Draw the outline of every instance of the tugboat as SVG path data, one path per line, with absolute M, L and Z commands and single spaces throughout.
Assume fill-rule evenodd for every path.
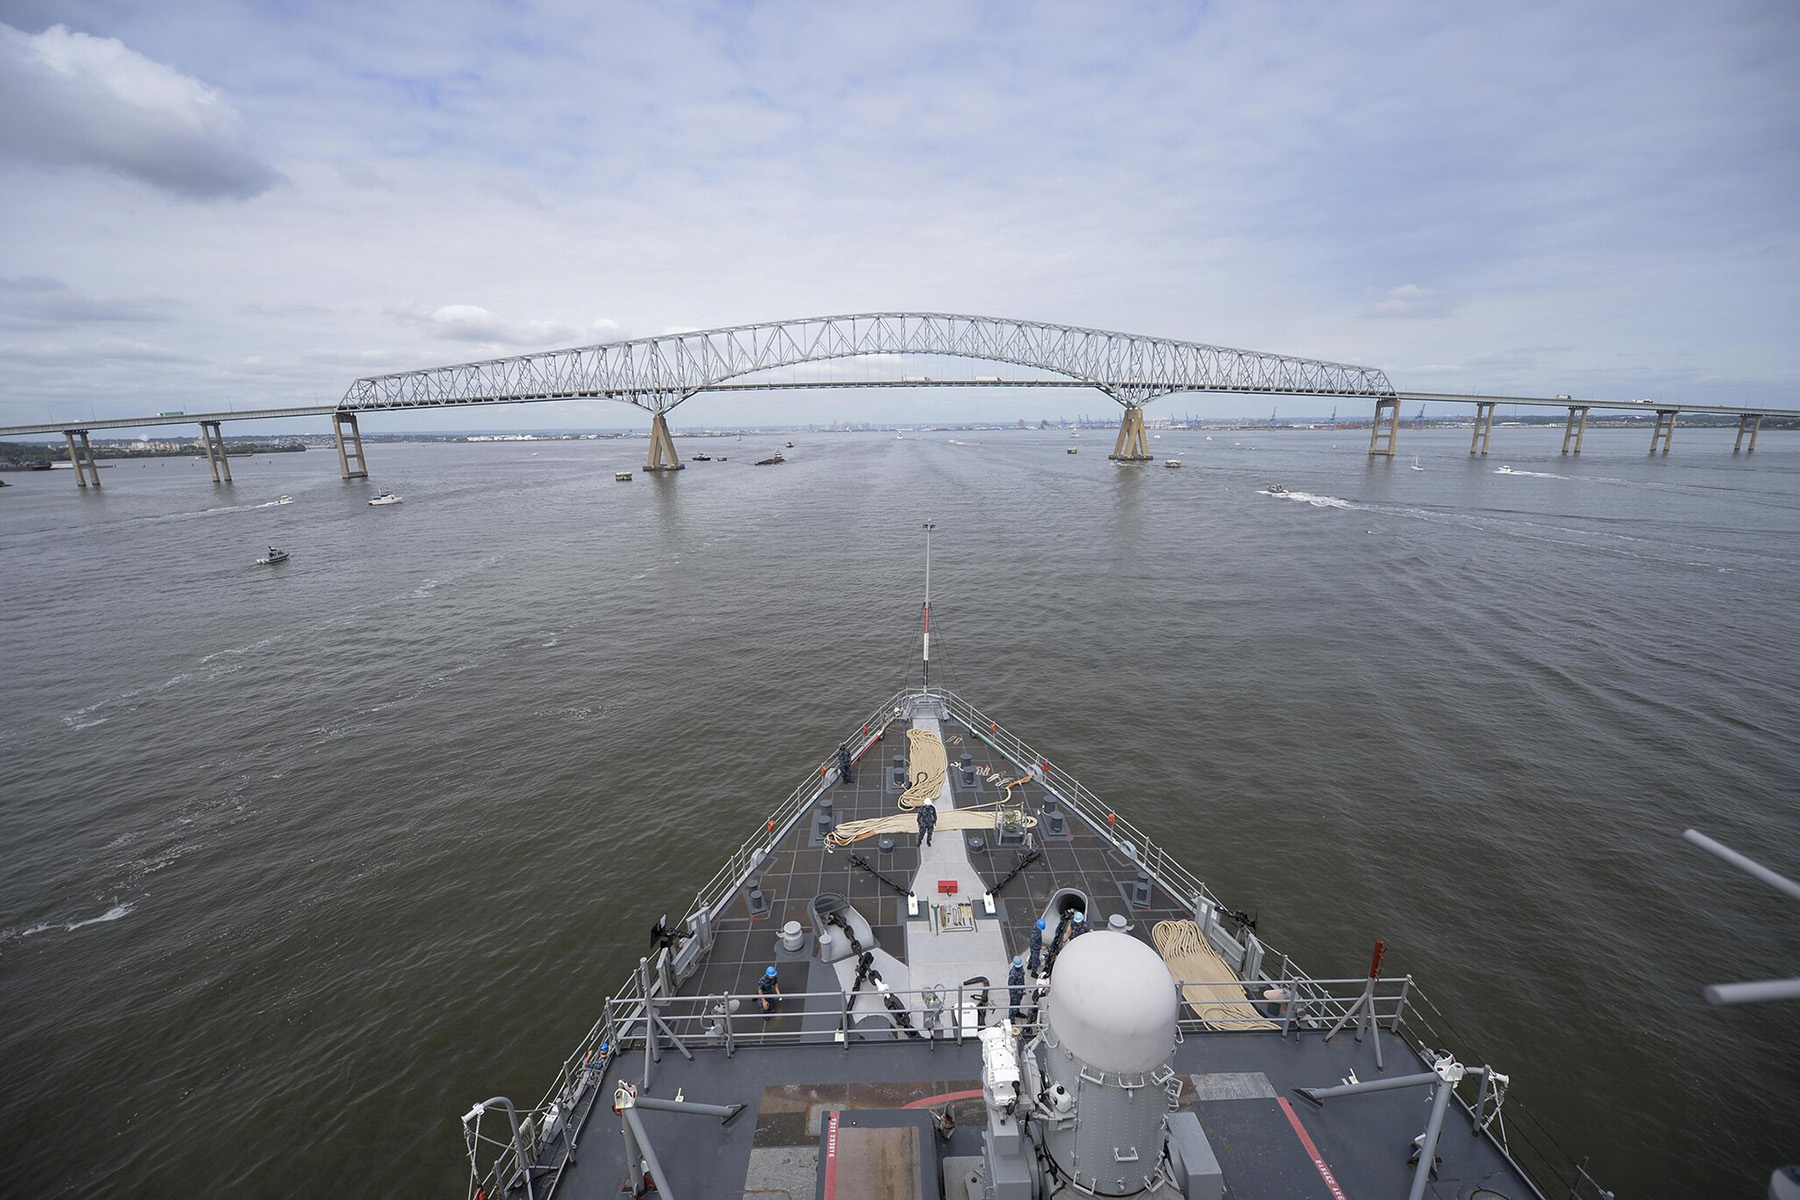
M 847 736 L 804 764 L 793 792 L 756 816 L 748 838 L 705 883 L 703 868 L 664 881 L 671 898 L 694 898 L 684 918 L 654 922 L 645 957 L 591 1009 L 570 1013 L 554 988 L 538 1007 L 545 1020 L 587 1025 L 540 1102 L 528 1108 L 496 1094 L 462 1114 L 472 1196 L 604 1200 L 653 1192 L 663 1200 L 773 1194 L 890 1200 L 1287 1199 L 1294 1196 L 1537 1197 L 1566 1194 L 1577 1166 L 1524 1139 L 1506 1075 L 1442 1041 L 1442 1019 L 1411 977 L 1384 974 L 1384 946 L 1315 978 L 1264 942 L 1255 917 L 1229 906 L 1114 805 L 1083 787 L 1061 764 L 929 677 L 929 564 L 922 624 L 922 682 L 846 719 Z
M 759 466 L 768 465 L 778 465 L 786 461 L 782 453 L 778 450 L 768 457 L 757 461 L 755 465 Z
M 402 497 L 392 492 L 384 492 L 367 501 L 369 506 L 390 506 L 402 503 Z
M 271 545 L 264 556 L 258 557 L 255 561 L 257 565 L 273 565 L 287 561 L 290 557 L 289 552 L 275 547 Z
M 703 452 L 697 453 L 691 456 L 690 461 L 699 462 L 705 462 L 712 461 L 712 456 Z

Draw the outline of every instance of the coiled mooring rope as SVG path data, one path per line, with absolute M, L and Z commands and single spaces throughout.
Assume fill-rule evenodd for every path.
M 1199 927 L 1193 920 L 1164 920 L 1152 928 L 1152 942 L 1176 981 L 1230 981 L 1236 974 L 1203 935 Z M 1275 1023 L 1264 1018 L 1254 1005 L 1245 999 L 1242 985 L 1228 982 L 1186 982 L 1181 990 L 1183 998 L 1196 1017 L 1209 1028 L 1224 1030 L 1265 1030 L 1278 1028 Z
M 899 805 L 902 810 L 911 811 L 929 799 L 935 801 L 947 771 L 947 752 L 939 735 L 927 729 L 912 728 L 907 730 L 910 786 L 900 798 Z

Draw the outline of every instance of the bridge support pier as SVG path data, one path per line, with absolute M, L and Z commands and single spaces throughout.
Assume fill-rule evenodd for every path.
M 98 469 L 89 438 L 89 431 L 84 429 L 64 430 L 78 487 L 85 489 L 89 486 L 89 477 L 94 488 L 99 489 L 101 485 Z
M 647 472 L 681 470 L 684 466 L 677 454 L 668 427 L 664 412 L 658 410 L 653 416 L 647 459 L 643 469 Z
M 1649 453 L 1653 456 L 1660 452 L 1665 455 L 1669 452 L 1677 414 L 1677 410 L 1658 410 L 1655 415 L 1652 440 Z
M 1733 453 L 1746 452 L 1754 452 L 1756 441 L 1762 418 L 1761 414 L 1748 414 L 1741 414 Z M 1749 435 L 1749 443 L 1747 447 L 1743 445 L 1746 431 Z
M 1561 453 L 1565 455 L 1571 454 L 1571 442 L 1573 445 L 1573 452 L 1576 456 L 1581 453 L 1588 413 L 1587 406 L 1570 406 Z
M 225 448 L 220 422 L 201 422 L 202 439 L 213 481 L 216 485 L 221 482 L 221 469 L 223 473 L 223 482 L 229 485 L 233 482 Z
M 335 411 L 332 415 L 336 446 L 343 479 L 368 478 L 366 463 L 356 414 L 352 412 Z
M 1140 462 L 1151 461 L 1152 457 L 1148 449 L 1142 408 L 1135 405 L 1127 405 L 1122 416 L 1115 447 L 1109 458 L 1114 461 L 1129 462 Z
M 1470 456 L 1487 456 L 1491 439 L 1496 402 L 1488 401 L 1477 401 L 1475 421 L 1471 439 Z
M 1377 399 L 1371 430 L 1369 453 L 1370 457 L 1381 456 L 1391 458 L 1395 455 L 1397 447 L 1397 434 L 1400 403 L 1398 398 Z

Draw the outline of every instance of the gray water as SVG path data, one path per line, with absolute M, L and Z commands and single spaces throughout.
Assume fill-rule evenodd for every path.
M 1678 840 L 1689 824 L 1799 875 L 1800 437 L 1766 433 L 1755 456 L 1731 456 L 1729 432 L 1681 430 L 1669 458 L 1646 458 L 1647 433 L 1594 431 L 1580 460 L 1559 457 L 1560 432 L 1506 428 L 1487 461 L 1468 459 L 1466 432 L 1403 433 L 1400 461 L 1370 465 L 1359 433 L 1165 433 L 1152 447 L 1186 466 L 1116 468 L 1097 434 L 804 435 L 781 468 L 752 468 L 774 437 L 722 444 L 732 460 L 618 485 L 610 473 L 642 462 L 643 442 L 370 446 L 375 481 L 407 499 L 381 510 L 321 452 L 238 461 L 234 488 L 215 488 L 194 459 L 120 464 L 87 496 L 64 474 L 12 475 L 0 496 L 0 1194 L 459 1196 L 466 1178 L 458 1115 L 495 1092 L 533 1103 L 642 948 L 658 913 L 679 914 L 724 857 L 869 708 L 915 678 L 922 520 L 934 518 L 934 677 L 1001 719 L 1166 843 L 1313 975 L 1357 975 L 1382 937 L 1391 974 L 1412 972 L 1465 1044 L 1514 1078 L 1515 1095 L 1621 1196 L 1757 1196 L 1773 1164 L 1800 1158 L 1800 1007 L 1708 1008 L 1703 984 L 1800 972 L 1800 910 Z M 277 569 L 251 565 L 270 540 L 294 553 Z M 1276 481 L 1311 499 L 1265 495 Z

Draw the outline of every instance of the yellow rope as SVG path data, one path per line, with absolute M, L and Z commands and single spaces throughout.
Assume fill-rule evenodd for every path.
M 947 752 L 940 736 L 928 730 L 914 728 L 907 731 L 909 770 L 913 783 L 899 799 L 900 814 L 845 822 L 825 836 L 828 845 L 840 847 L 883 833 L 912 833 L 917 831 L 916 809 L 927 800 L 936 801 L 948 768 Z M 1020 829 L 1036 828 L 1037 819 L 1024 814 L 1022 804 L 1007 808 L 1013 788 L 1029 781 L 1033 777 L 1029 774 L 1004 784 L 1005 794 L 1000 800 L 981 805 L 966 806 L 939 813 L 936 828 L 943 830 L 992 830 L 1000 827 L 1002 816 L 996 809 L 1018 812 Z
M 941 739 L 937 734 L 928 730 L 914 728 L 907 730 L 911 785 L 899 799 L 901 810 L 913 810 L 929 799 L 935 802 L 947 771 L 947 752 Z
M 1236 973 L 1213 948 L 1193 920 L 1166 920 L 1155 925 L 1152 931 L 1153 943 L 1176 981 L 1203 980 L 1231 980 Z M 1261 1016 L 1253 1004 L 1245 1000 L 1241 986 L 1230 983 L 1189 983 L 1182 987 L 1183 998 L 1199 1020 L 1210 1028 L 1228 1030 L 1275 1029 L 1277 1025 Z
M 888 816 L 845 822 L 826 835 L 826 841 L 834 846 L 842 847 L 881 833 L 913 833 L 917 831 L 916 815 L 903 813 Z M 991 830 L 999 827 L 1000 813 L 990 807 L 982 809 L 955 809 L 939 813 L 936 827 L 938 831 L 961 830 Z M 1020 821 L 1024 829 L 1034 828 L 1038 821 L 1032 816 L 1023 816 Z

